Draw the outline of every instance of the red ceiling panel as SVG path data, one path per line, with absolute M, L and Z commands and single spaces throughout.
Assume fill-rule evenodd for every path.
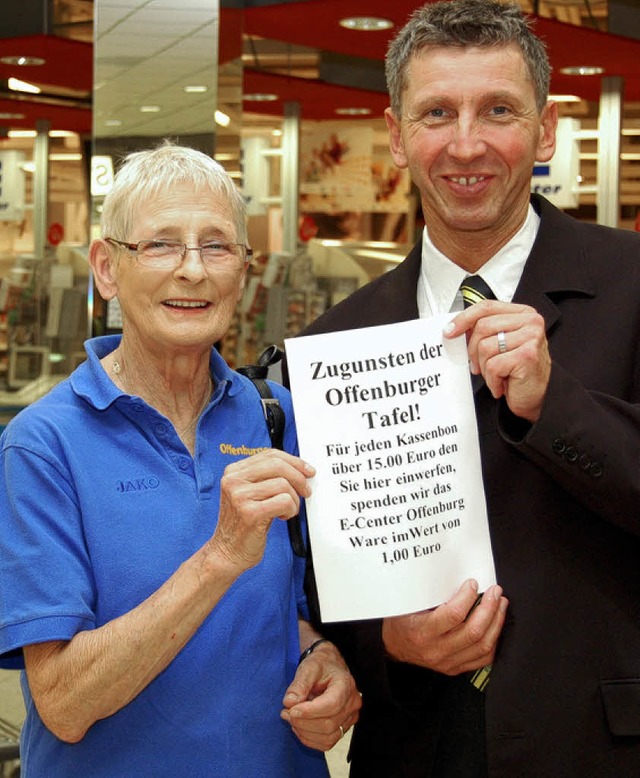
M 415 0 L 396 0 L 392 4 L 385 0 L 313 0 L 305 3 L 290 3 L 249 8 L 245 12 L 245 32 L 251 34 L 348 55 L 383 60 L 388 42 L 417 6 Z M 601 77 L 564 76 L 559 73 L 560 68 L 572 65 L 599 65 L 605 68 L 605 75 L 623 77 L 625 81 L 625 100 L 640 101 L 640 41 L 539 17 L 535 21 L 536 32 L 546 41 L 554 71 L 552 89 L 557 93 L 572 93 L 589 100 L 599 100 Z M 381 16 L 394 22 L 394 28 L 383 31 L 358 32 L 340 27 L 339 21 L 346 16 Z
M 244 94 L 271 93 L 278 95 L 278 101 L 267 102 L 243 101 L 243 108 L 248 111 L 276 116 L 283 116 L 285 102 L 300 102 L 302 118 L 313 120 L 338 119 L 381 118 L 389 102 L 386 94 L 327 84 L 323 82 L 294 77 L 268 74 L 263 72 L 244 69 Z M 368 116 L 360 117 L 336 115 L 336 108 L 368 108 L 371 112 Z
M 41 57 L 47 61 L 43 65 L 18 68 L 0 63 L 0 79 L 6 79 L 11 76 L 27 81 L 34 81 L 40 84 L 62 86 L 68 89 L 91 92 L 93 76 L 93 46 L 88 43 L 43 34 L 30 36 L 4 39 L 0 40 L 0 57 L 23 56 Z
M 338 21 L 346 15 L 374 15 L 391 19 L 396 29 L 404 23 L 416 5 L 415 0 L 397 0 L 392 4 L 385 0 L 313 0 L 305 2 L 253 7 L 245 10 L 225 9 L 221 12 L 220 61 L 228 61 L 240 55 L 242 32 L 346 55 L 382 60 L 394 29 L 378 32 L 356 32 L 339 27 Z M 555 92 L 576 94 L 591 101 L 600 99 L 601 77 L 562 76 L 559 71 L 563 66 L 591 64 L 605 67 L 605 74 L 624 78 L 626 101 L 640 101 L 640 41 L 538 17 L 535 29 L 547 43 L 554 71 L 552 88 Z M 45 35 L 0 40 L 0 56 L 30 55 L 46 59 L 46 65 L 24 68 L 0 64 L 0 80 L 13 76 L 30 81 L 91 93 L 93 56 L 91 44 Z M 385 95 L 301 79 L 247 71 L 245 92 L 271 91 L 279 95 L 277 103 L 244 103 L 247 110 L 281 116 L 283 101 L 300 101 L 302 118 L 317 119 L 336 118 L 335 109 L 339 107 L 369 107 L 373 116 L 381 116 L 388 102 Z M 86 133 L 91 133 L 91 111 L 39 103 L 20 102 L 6 99 L 0 103 L 0 113 L 24 113 L 24 120 L 11 120 L 11 126 L 32 128 L 37 118 L 50 119 L 53 129 L 68 129 Z M 7 121 L 0 119 L 0 128 Z
M 93 48 L 91 44 L 48 35 L 35 35 L 0 40 L 0 57 L 29 56 L 44 59 L 45 64 L 25 67 L 0 63 L 0 81 L 13 77 L 40 85 L 44 93 L 59 88 L 75 91 L 90 96 L 92 91 L 93 73 Z M 15 98 L 6 97 L 0 99 L 0 127 L 7 126 L 18 129 L 33 129 L 37 120 L 49 120 L 53 130 L 66 130 L 90 135 L 92 126 L 91 111 L 87 108 L 56 105 L 41 101 L 31 95 L 28 100 L 22 95 L 16 94 Z M 2 118 L 2 114 L 21 114 L 24 118 Z

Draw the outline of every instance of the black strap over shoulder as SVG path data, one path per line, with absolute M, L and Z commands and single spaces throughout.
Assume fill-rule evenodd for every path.
M 256 364 L 239 367 L 237 371 L 251 380 L 259 393 L 268 430 L 273 448 L 283 449 L 284 432 L 286 419 L 284 411 L 277 398 L 274 398 L 266 380 L 270 366 L 278 363 L 283 358 L 284 354 L 282 350 L 273 344 L 263 351 Z M 288 520 L 287 524 L 290 541 L 294 554 L 301 557 L 307 556 L 299 516 L 296 516 Z
M 285 354 L 277 346 L 273 345 L 263 351 L 256 364 L 241 367 L 236 371 L 252 380 L 260 395 L 264 413 L 272 443 L 273 448 L 282 449 L 285 424 L 285 414 L 278 400 L 273 397 L 266 380 L 270 366 L 279 363 Z

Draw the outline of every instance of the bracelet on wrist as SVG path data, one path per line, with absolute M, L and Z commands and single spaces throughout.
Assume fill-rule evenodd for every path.
M 298 665 L 300 665 L 304 659 L 308 657 L 319 645 L 326 642 L 331 642 L 325 638 L 320 638 L 314 642 L 301 653 L 298 661 Z

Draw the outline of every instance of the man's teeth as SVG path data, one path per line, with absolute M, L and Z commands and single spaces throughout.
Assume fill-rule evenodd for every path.
M 466 177 L 451 177 L 452 181 L 461 185 L 472 185 L 484 180 L 484 176 L 474 176 Z
M 165 304 L 175 307 L 189 308 L 193 308 L 206 307 L 206 303 L 198 301 L 186 301 L 168 300 Z

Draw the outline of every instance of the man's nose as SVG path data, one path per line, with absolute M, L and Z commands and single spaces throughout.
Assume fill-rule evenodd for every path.
M 459 160 L 468 161 L 484 154 L 486 150 L 486 144 L 481 135 L 481 129 L 477 121 L 460 118 L 452 128 L 452 136 L 448 145 L 448 151 L 451 156 Z

